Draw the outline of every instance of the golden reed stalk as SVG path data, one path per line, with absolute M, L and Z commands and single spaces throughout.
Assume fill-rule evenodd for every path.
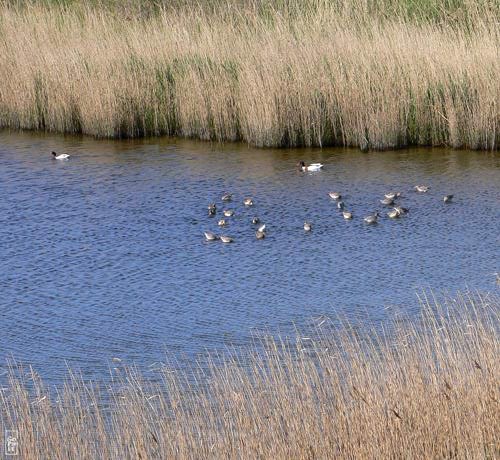
M 319 340 L 299 339 L 292 345 L 272 339 L 263 343 L 246 360 L 234 356 L 205 367 L 181 371 L 163 368 L 161 383 L 148 382 L 119 364 L 121 377 L 101 388 L 72 374 L 61 391 L 49 391 L 34 371 L 13 366 L 0 392 L 0 415 L 4 428 L 18 430 L 20 458 L 27 459 L 218 459 L 238 458 L 307 459 L 468 458 L 496 458 L 500 451 L 500 362 L 499 317 L 500 297 L 463 295 L 442 305 L 424 300 L 424 312 L 418 321 L 395 326 L 389 331 L 368 332 L 347 325 L 333 328 Z
M 382 149 L 413 145 L 444 145 L 477 149 L 498 149 L 500 134 L 499 96 L 500 92 L 499 25 L 498 5 L 488 1 L 449 0 L 460 7 L 447 11 L 431 0 L 421 4 L 434 6 L 427 15 L 411 15 L 401 6 L 419 3 L 402 0 L 369 1 L 311 0 L 303 2 L 267 2 L 263 0 L 227 0 L 196 7 L 165 7 L 141 14 L 141 2 L 128 1 L 131 10 L 68 3 L 0 2 L 0 127 L 86 134 L 98 137 L 125 137 L 167 135 L 224 141 L 244 141 L 255 146 L 317 146 L 338 145 Z

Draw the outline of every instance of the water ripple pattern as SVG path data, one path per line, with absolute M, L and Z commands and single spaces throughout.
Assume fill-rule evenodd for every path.
M 417 290 L 453 291 L 471 287 L 487 291 L 496 289 L 493 273 L 499 270 L 500 155 L 496 153 L 424 149 L 365 154 L 349 149 L 297 150 L 259 150 L 240 145 L 222 145 L 163 139 L 120 142 L 45 135 L 0 133 L 0 347 L 3 361 L 8 355 L 32 364 L 48 379 L 58 380 L 69 366 L 80 368 L 85 375 L 96 377 L 107 373 L 113 356 L 144 366 L 163 359 L 165 352 L 194 357 L 200 352 L 248 344 L 255 329 L 288 334 L 309 324 L 313 318 L 344 316 L 368 322 L 384 321 L 387 305 L 405 309 L 415 315 Z M 404 193 L 399 202 L 410 209 L 409 215 L 392 221 L 379 201 L 391 189 Z M 203 231 L 221 232 L 216 223 L 225 207 L 236 210 L 223 233 L 235 238 L 232 244 L 204 241 Z M 339 190 L 354 219 L 346 222 L 327 192 Z M 294 165 L 300 160 L 325 163 L 322 173 L 298 173 Z M 257 240 L 251 220 L 256 215 L 268 226 L 265 240 Z M 362 218 L 377 209 L 383 214 L 377 225 L 364 225 Z M 51 150 L 72 154 L 69 161 L 52 160 Z M 432 186 L 430 192 L 418 195 L 411 187 L 421 183 Z M 217 202 L 218 216 L 209 219 L 207 209 L 209 202 Z M 224 192 L 234 192 L 233 202 L 224 204 L 219 200 Z M 255 205 L 247 208 L 242 203 L 246 196 L 254 197 Z M 453 204 L 443 204 L 444 194 L 455 194 Z M 304 233 L 304 220 L 312 221 L 313 232 Z

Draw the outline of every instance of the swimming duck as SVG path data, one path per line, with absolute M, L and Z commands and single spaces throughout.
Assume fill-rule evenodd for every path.
M 397 198 L 401 196 L 401 193 L 399 192 L 391 192 L 384 194 L 384 196 L 387 199 L 393 199 Z
M 377 223 L 377 220 L 380 215 L 378 211 L 376 211 L 376 212 L 364 218 L 364 221 L 369 224 L 372 224 Z
M 258 239 L 264 239 L 266 235 L 265 232 L 258 230 L 257 230 L 255 234 L 257 240 Z
M 253 206 L 254 204 L 253 199 L 251 198 L 245 198 L 244 201 L 244 205 L 247 206 Z
M 400 215 L 403 215 L 409 212 L 409 209 L 401 206 L 395 206 L 394 209 L 398 211 Z
M 234 239 L 228 236 L 221 235 L 220 238 L 223 243 L 231 243 L 235 240 Z
M 455 195 L 451 194 L 449 195 L 445 195 L 443 199 L 444 203 L 450 203 L 452 200 L 454 196 Z
M 207 241 L 213 241 L 217 240 L 218 237 L 213 233 L 209 231 L 205 231 L 207 232 L 204 232 L 205 237 Z
M 254 217 L 252 220 L 252 224 L 258 224 L 260 223 L 260 219 L 258 217 Z
M 230 217 L 234 215 L 234 210 L 223 210 L 223 215 L 226 217 Z
M 344 211 L 342 212 L 344 219 L 348 220 L 353 218 L 353 214 L 351 212 L 347 211 Z
M 427 192 L 430 188 L 430 186 L 421 185 L 417 185 L 413 188 L 418 192 L 423 193 Z
M 224 202 L 230 202 L 232 199 L 232 195 L 231 193 L 227 193 L 223 195 L 221 199 Z
M 389 218 L 399 218 L 401 214 L 400 213 L 396 208 L 393 208 L 393 210 L 389 211 L 387 214 Z
M 70 155 L 68 154 L 58 154 L 54 151 L 52 151 L 53 158 L 57 160 L 66 160 L 70 158 Z
M 309 232 L 312 230 L 312 225 L 311 223 L 306 221 L 305 223 L 304 221 L 304 227 L 303 225 L 304 231 Z
M 209 216 L 214 216 L 216 213 L 216 204 L 214 203 L 208 205 L 208 212 Z
M 337 204 L 337 206 L 339 210 L 343 210 L 345 207 L 345 205 L 343 201 L 339 201 Z
M 341 194 L 338 192 L 329 192 L 330 199 L 331 198 L 335 200 L 339 200 L 341 198 Z
M 384 198 L 383 200 L 379 200 L 381 204 L 389 206 L 394 204 L 394 199 L 390 198 Z
M 304 161 L 300 161 L 298 164 L 300 170 L 303 171 L 311 171 L 309 172 L 317 171 L 321 170 L 323 168 L 323 164 L 319 163 L 314 163 L 307 165 L 306 165 Z
M 261 224 L 263 225 L 259 226 L 257 231 L 260 232 L 264 233 L 262 232 L 264 232 L 266 228 L 266 224 Z
M 227 222 L 225 219 L 220 219 L 218 222 L 218 226 L 222 227 L 226 226 Z

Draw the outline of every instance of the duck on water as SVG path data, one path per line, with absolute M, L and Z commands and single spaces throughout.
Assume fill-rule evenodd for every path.
M 214 241 L 218 239 L 218 236 L 213 233 L 209 231 L 204 232 L 204 234 L 207 241 Z
M 365 222 L 369 224 L 373 224 L 377 223 L 378 218 L 380 215 L 378 211 L 377 211 L 372 214 L 364 218 L 364 222 Z
M 300 161 L 298 164 L 298 167 L 300 171 L 307 171 L 311 172 L 318 171 L 322 169 L 324 165 L 320 163 L 314 163 L 307 165 L 306 165 L 304 161 Z
M 54 151 L 52 151 L 51 154 L 52 154 L 54 159 L 59 160 L 67 160 L 71 157 L 70 156 L 69 154 L 58 154 Z

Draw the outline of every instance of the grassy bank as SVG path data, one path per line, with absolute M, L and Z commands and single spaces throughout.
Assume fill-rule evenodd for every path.
M 0 127 L 34 129 L 109 137 L 172 135 L 214 140 L 241 140 L 257 146 L 311 146 L 344 145 L 381 149 L 412 145 L 445 145 L 481 149 L 498 149 L 500 135 L 500 113 L 499 6 L 495 1 L 479 0 L 420 1 L 310 0 L 304 2 L 253 0 L 211 1 L 193 7 L 188 1 L 164 2 L 93 2 L 84 7 L 80 2 L 60 1 L 48 2 L 1 1 L 0 6 Z
M 72 375 L 62 391 L 49 393 L 35 372 L 12 368 L 9 383 L 0 392 L 0 412 L 4 428 L 18 430 L 21 458 L 79 459 L 84 458 L 177 458 L 184 459 L 217 458 L 277 458 L 281 459 L 348 458 L 364 459 L 385 458 L 496 458 L 500 451 L 500 397 L 498 385 L 500 377 L 499 298 L 464 296 L 441 305 L 423 303 L 424 313 L 418 322 L 400 324 L 389 334 L 376 334 L 346 326 L 318 341 L 301 339 L 292 347 L 271 340 L 265 344 L 266 352 L 251 358 L 245 367 L 236 359 L 190 374 L 164 369 L 162 384 L 149 383 L 133 372 L 128 372 L 108 387 L 85 382 Z

